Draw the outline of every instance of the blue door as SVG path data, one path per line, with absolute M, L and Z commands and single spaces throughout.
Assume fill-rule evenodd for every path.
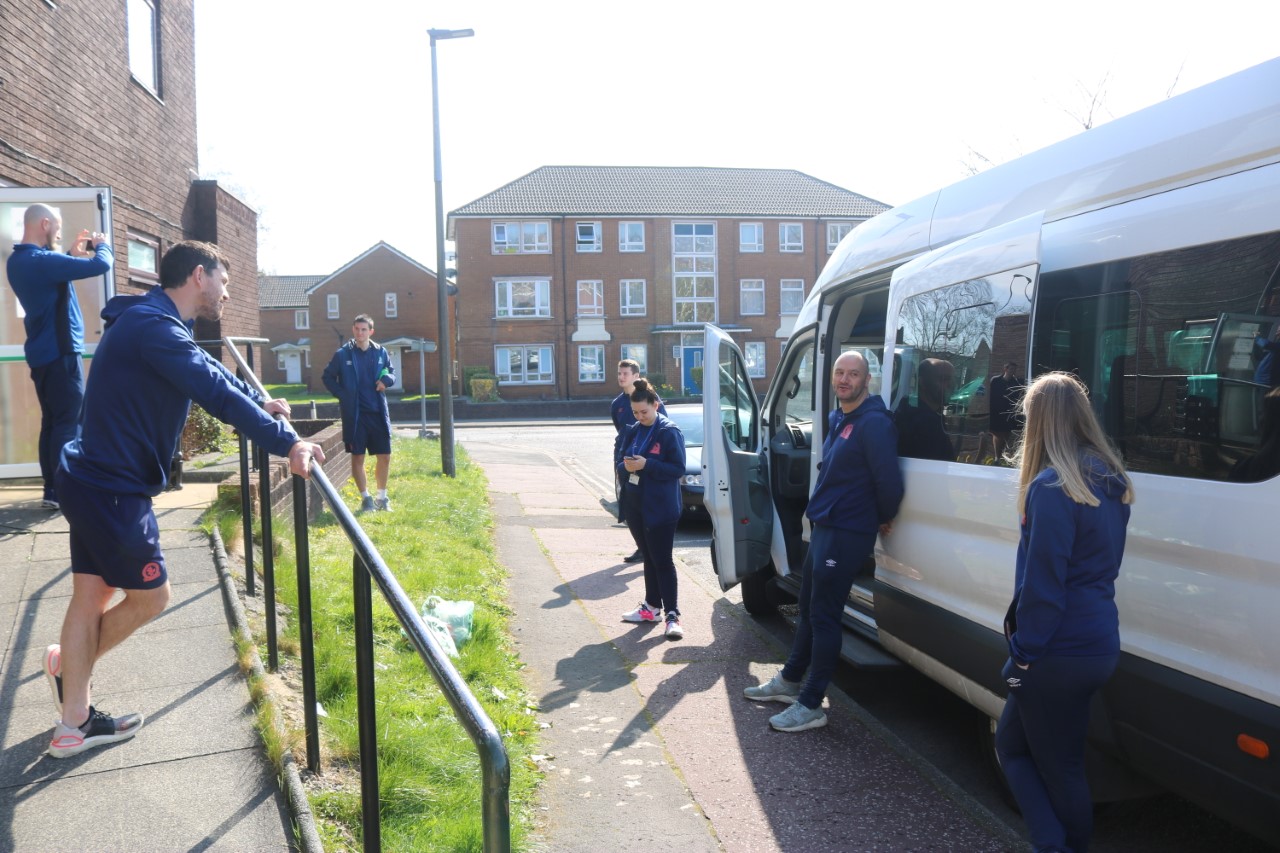
M 683 391 L 686 396 L 696 396 L 701 394 L 701 384 L 694 379 L 693 368 L 702 368 L 704 348 L 700 346 L 686 346 L 681 349 L 682 354 L 681 363 L 682 363 Z

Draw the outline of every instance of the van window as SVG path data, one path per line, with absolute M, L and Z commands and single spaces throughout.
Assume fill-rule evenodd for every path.
M 906 298 L 900 311 L 895 354 L 894 416 L 899 435 L 899 454 L 908 457 L 991 465 L 1008 449 L 1009 431 L 996 423 L 1016 401 L 1023 382 L 996 382 L 998 401 L 992 401 L 992 379 L 1001 374 L 1006 363 L 1013 363 L 1016 377 L 1025 357 L 1030 309 L 1030 289 L 1037 271 L 1031 267 L 970 280 Z M 901 388 L 899 374 L 908 385 Z
M 1272 382 L 1267 356 L 1280 321 L 1280 234 L 1272 233 L 1042 274 L 1039 286 L 1032 358 L 1035 374 L 1057 369 L 1076 373 L 1087 385 L 1095 411 L 1132 471 L 1217 480 L 1260 480 L 1280 473 L 1280 418 L 1264 416 L 1268 407 L 1280 406 L 1280 389 L 1271 398 Z

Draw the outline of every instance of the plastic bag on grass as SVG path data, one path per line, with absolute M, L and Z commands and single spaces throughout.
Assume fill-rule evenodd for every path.
M 461 648 L 470 638 L 473 624 L 474 602 L 465 600 L 459 601 L 446 600 L 438 596 L 433 595 L 428 597 L 422 606 L 421 613 L 424 620 L 435 620 L 445 625 L 456 648 Z
M 434 636 L 437 642 L 449 657 L 458 658 L 459 654 L 452 634 L 448 626 L 443 621 L 426 613 L 425 608 L 422 617 L 425 625 Z

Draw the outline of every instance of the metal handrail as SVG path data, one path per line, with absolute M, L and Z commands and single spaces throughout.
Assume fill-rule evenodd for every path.
M 482 815 L 485 851 L 507 853 L 510 849 L 510 818 L 509 807 L 510 763 L 498 730 L 427 627 L 411 601 L 325 473 L 322 466 L 313 460 L 309 478 L 353 545 L 357 682 L 364 851 L 381 851 L 374 679 L 371 580 L 375 581 L 400 624 L 477 749 L 481 761 L 483 782 Z M 310 579 L 306 503 L 307 489 L 303 478 L 293 474 L 294 520 L 298 559 L 299 626 L 301 638 L 308 768 L 319 773 L 318 724 L 316 717 L 310 598 Z M 266 398 L 265 388 L 238 351 L 237 344 L 265 343 L 265 339 L 224 338 L 246 381 Z M 264 489 L 259 508 L 264 517 L 270 515 L 269 489 Z M 265 611 L 274 611 L 274 601 L 266 600 Z M 267 471 L 265 464 L 258 475 L 265 482 Z M 264 539 L 264 552 L 270 552 L 269 540 Z M 251 514 L 245 496 L 244 515 Z

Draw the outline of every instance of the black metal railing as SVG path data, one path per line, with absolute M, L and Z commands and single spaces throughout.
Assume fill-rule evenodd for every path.
M 372 591 L 374 581 L 480 754 L 483 787 L 482 810 L 484 849 L 490 853 L 506 853 L 510 850 L 509 761 L 503 742 L 495 726 L 437 642 L 409 598 L 318 462 L 313 461 L 309 479 L 353 545 L 353 577 L 362 808 L 363 850 L 381 851 L 373 642 Z M 320 764 L 311 604 L 307 480 L 294 474 L 292 485 L 294 531 L 297 559 L 298 612 L 307 767 L 319 774 Z M 262 535 L 264 609 L 267 619 L 269 668 L 275 670 L 278 664 L 274 598 L 274 566 L 271 557 L 271 496 L 269 462 L 265 448 L 256 448 L 260 488 L 259 510 Z M 253 596 L 252 521 L 248 482 L 248 449 L 241 435 L 241 499 L 246 532 L 246 589 Z M 264 388 L 252 369 L 252 345 L 269 342 L 264 338 L 224 338 L 244 380 L 266 397 Z M 249 352 L 247 361 L 237 348 L 243 344 Z

